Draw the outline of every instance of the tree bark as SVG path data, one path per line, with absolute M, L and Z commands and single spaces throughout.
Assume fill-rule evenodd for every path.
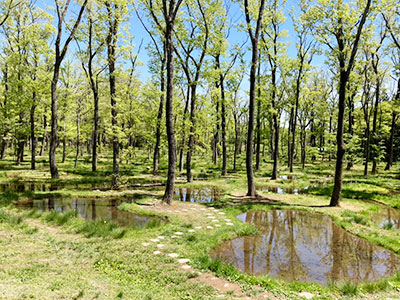
M 348 130 L 349 132 L 349 139 L 351 140 L 353 136 L 354 116 L 354 101 L 355 93 L 349 97 L 349 106 L 348 110 L 349 126 Z M 351 169 L 353 166 L 353 158 L 349 156 L 347 165 L 346 170 L 351 170 Z
M 117 126 L 118 126 L 117 115 L 118 115 L 116 99 L 116 80 L 115 67 L 116 57 L 117 37 L 119 22 L 119 18 L 118 14 L 119 6 L 115 2 L 112 8 L 109 2 L 105 3 L 107 9 L 109 26 L 109 30 L 106 41 L 107 45 L 107 54 L 109 74 L 109 79 L 111 111 L 112 138 L 113 152 L 113 167 L 112 186 L 114 187 L 118 185 L 119 169 L 119 140 Z
M 336 162 L 333 193 L 331 197 L 330 206 L 339 206 L 339 202 L 341 197 L 342 187 L 343 165 L 345 151 L 345 147 L 343 135 L 344 131 L 344 115 L 345 107 L 346 91 L 346 87 L 348 80 L 348 76 L 345 71 L 340 71 L 339 94 L 339 101 L 338 108 L 339 106 L 338 117 L 337 134 L 336 138 L 337 148 Z M 341 61 L 341 70 L 345 70 L 344 61 Z
M 59 77 L 60 67 L 61 62 L 60 58 L 56 58 L 56 62 L 54 67 L 53 78 L 51 84 L 51 124 L 50 139 L 49 160 L 51 176 L 54 179 L 58 179 L 59 175 L 56 160 L 56 150 L 58 142 L 58 100 L 57 85 Z
M 68 46 L 74 36 L 88 1 L 89 0 L 84 0 L 83 4 L 81 5 L 80 10 L 68 37 L 67 38 L 61 50 L 61 45 L 62 26 L 71 0 L 67 0 L 63 7 L 61 8 L 58 0 L 55 0 L 57 11 L 58 20 L 57 29 L 57 35 L 55 45 L 55 61 L 53 74 L 53 78 L 51 84 L 51 126 L 50 145 L 49 158 L 51 177 L 54 178 L 59 178 L 58 168 L 56 162 L 56 151 L 58 140 L 58 110 L 57 106 L 58 102 L 57 85 L 59 77 L 60 67 L 68 48 Z
M 261 65 L 260 62 L 258 66 L 257 77 L 258 84 L 257 91 L 257 108 L 256 129 L 256 170 L 259 171 L 260 169 L 260 160 L 261 140 L 261 84 L 260 69 Z
M 339 86 L 338 121 L 336 141 L 337 143 L 337 149 L 334 186 L 329 206 L 339 206 L 341 197 L 342 187 L 343 163 L 345 151 L 344 138 L 343 140 L 344 122 L 344 115 L 346 95 L 346 87 L 355 59 L 357 53 L 358 45 L 361 36 L 362 30 L 368 16 L 372 0 L 368 0 L 360 21 L 352 48 L 349 60 L 346 67 L 344 50 L 345 46 L 342 21 L 340 18 L 336 34 L 336 39 L 338 44 L 339 56 L 339 66 L 340 70 L 339 79 Z
M 244 4 L 246 19 L 248 30 L 249 35 L 251 39 L 252 47 L 252 54 L 250 74 L 249 106 L 248 123 L 248 128 L 246 148 L 246 168 L 248 188 L 247 196 L 256 196 L 256 192 L 254 179 L 253 162 L 253 150 L 254 128 L 254 108 L 255 100 L 256 78 L 256 72 L 258 63 L 258 44 L 260 32 L 261 31 L 263 15 L 265 0 L 260 1 L 256 27 L 255 31 L 252 30 L 251 22 L 248 4 L 248 0 L 244 0 Z
M 221 175 L 226 177 L 227 173 L 227 156 L 226 135 L 226 112 L 225 93 L 225 89 L 224 76 L 221 71 L 219 77 L 219 84 L 221 96 L 221 136 L 222 142 L 222 166 Z M 217 67 L 220 71 L 221 66 L 220 65 L 220 55 L 218 55 L 217 58 Z
M 187 89 L 186 100 L 183 114 L 182 125 L 182 137 L 180 149 L 179 158 L 179 171 L 182 172 L 183 172 L 184 164 L 184 153 L 186 142 L 186 129 L 185 131 L 186 123 L 186 118 L 189 106 L 190 98 L 190 88 L 188 85 Z
M 377 171 L 377 160 L 378 152 L 376 148 L 378 147 L 377 125 L 377 121 L 378 109 L 380 97 L 380 80 L 378 76 L 378 71 L 376 66 L 375 75 L 377 76 L 376 80 L 375 95 L 375 101 L 373 114 L 372 135 L 372 143 L 374 146 L 372 149 L 372 168 L 371 173 L 376 175 Z
M 167 0 L 163 0 L 163 12 L 166 25 L 164 35 L 165 35 L 166 51 L 167 64 L 166 65 L 167 75 L 166 98 L 166 125 L 168 145 L 168 173 L 166 187 L 162 202 L 170 205 L 174 194 L 174 189 L 176 169 L 176 145 L 174 132 L 173 111 L 173 90 L 174 68 L 173 54 L 174 48 L 172 36 L 174 28 L 175 17 L 182 2 L 182 0 L 178 0 L 176 4 L 174 0 L 169 0 L 169 10 L 167 10 Z
M 164 104 L 165 90 L 165 78 L 164 74 L 165 64 L 165 53 L 161 61 L 160 76 L 160 102 L 157 116 L 156 131 L 156 141 L 154 150 L 153 161 L 153 175 L 158 175 L 159 159 L 160 146 L 161 138 L 161 124 L 163 113 Z M 165 52 L 165 46 L 164 48 L 164 54 Z
M 36 147 L 37 143 L 35 135 L 35 112 L 37 100 L 37 94 L 35 90 L 32 95 L 32 103 L 30 112 L 30 116 L 31 142 L 31 169 L 34 170 L 36 169 Z
M 391 167 L 393 163 L 394 147 L 394 135 L 396 126 L 396 122 L 398 117 L 396 112 L 394 109 L 392 113 L 391 131 L 388 145 L 387 150 L 387 163 L 385 169 L 386 170 L 390 170 Z M 395 101 L 393 105 L 396 105 L 400 100 L 400 79 L 398 79 L 397 90 L 397 92 L 394 101 Z

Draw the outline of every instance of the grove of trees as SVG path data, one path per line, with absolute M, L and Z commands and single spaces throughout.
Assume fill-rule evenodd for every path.
M 147 151 L 153 175 L 161 174 L 160 160 L 168 164 L 166 190 L 162 201 L 169 204 L 174 194 L 174 183 L 178 172 L 192 182 L 194 157 L 200 157 L 219 169 L 222 176 L 242 169 L 238 157 L 245 153 L 248 188 L 247 196 L 256 197 L 255 175 L 262 167 L 273 180 L 277 179 L 280 166 L 286 165 L 292 173 L 294 166 L 304 169 L 309 162 L 335 162 L 334 186 L 329 206 L 339 206 L 344 168 L 350 170 L 357 164 L 364 164 L 364 177 L 389 169 L 400 157 L 400 3 L 395 0 L 372 1 L 318 0 L 309 1 L 261 0 L 226 1 L 218 0 L 88 0 L 73 2 L 69 0 L 50 0 L 46 7 L 34 0 L 1 0 L 0 5 L 1 54 L 0 59 L 0 160 L 11 154 L 17 164 L 30 159 L 32 170 L 36 168 L 36 156 L 47 155 L 51 178 L 60 178 L 56 162 L 64 162 L 67 156 L 74 156 L 76 168 L 79 157 L 86 153 L 90 158 L 91 170 L 97 173 L 99 153 L 113 152 L 112 185 L 118 186 L 120 164 L 133 164 L 137 148 Z M 29 148 L 30 158 L 25 155 Z

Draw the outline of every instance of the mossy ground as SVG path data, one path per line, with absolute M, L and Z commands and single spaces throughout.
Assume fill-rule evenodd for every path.
M 254 209 L 289 208 L 313 210 L 331 216 L 335 222 L 350 232 L 400 254 L 400 231 L 393 228 L 383 228 L 371 221 L 371 216 L 380 209 L 379 205 L 362 200 L 374 200 L 393 207 L 400 207 L 400 165 L 394 166 L 390 172 L 380 170 L 379 175 L 362 176 L 362 166 L 356 166 L 350 171 L 345 172 L 341 207 L 333 208 L 327 207 L 333 183 L 333 162 L 308 164 L 304 170 L 296 167 L 293 180 L 281 178 L 273 182 L 268 178 L 272 162 L 264 162 L 256 177 L 257 187 L 308 188 L 307 194 L 279 194 L 258 192 L 265 198 L 255 199 L 244 197 L 246 190 L 246 177 L 243 158 L 239 159 L 238 170 L 229 170 L 228 177 L 222 178 L 218 166 L 206 164 L 207 158 L 197 158 L 194 163 L 194 176 L 197 180 L 190 184 L 186 184 L 182 173 L 178 175 L 177 186 L 188 187 L 215 187 L 224 191 L 218 201 L 212 204 L 218 209 L 215 213 L 205 205 L 174 201 L 171 207 L 158 205 L 163 193 L 163 187 L 128 187 L 133 184 L 165 183 L 166 161 L 162 160 L 160 175 L 154 177 L 148 167 L 152 165 L 147 157 L 138 154 L 132 164 L 121 164 L 120 190 L 110 190 L 111 160 L 107 157 L 99 157 L 99 172 L 93 173 L 88 157 L 83 157 L 75 170 L 71 159 L 60 165 L 60 180 L 52 180 L 49 175 L 48 166 L 44 157 L 38 159 L 37 170 L 29 171 L 29 161 L 15 167 L 11 158 L 0 161 L 0 184 L 15 182 L 45 183 L 58 185 L 57 190 L 45 191 L 3 192 L 0 197 L 0 247 L 2 251 L 0 258 L 0 299 L 219 299 L 271 298 L 276 299 L 299 299 L 299 293 L 307 291 L 313 294 L 315 299 L 400 299 L 400 275 L 372 283 L 364 283 L 357 285 L 346 283 L 324 287 L 316 284 L 294 282 L 288 283 L 266 276 L 252 276 L 241 273 L 232 267 L 209 258 L 209 251 L 219 243 L 239 235 L 253 234 L 257 231 L 253 226 L 241 223 L 235 218 L 238 213 Z M 112 223 L 86 222 L 76 217 L 74 213 L 60 214 L 52 212 L 23 211 L 12 207 L 11 202 L 32 198 L 44 198 L 50 195 L 65 197 L 84 197 L 97 198 L 122 197 L 134 199 L 136 203 L 120 205 L 120 209 L 144 214 L 168 217 L 169 222 L 144 228 L 121 228 Z M 204 273 L 209 273 L 240 287 L 241 293 L 222 291 L 214 286 L 197 279 Z M 188 271 L 183 270 L 175 258 L 170 257 L 171 252 L 190 260 Z M 211 223 L 207 215 L 211 211 L 219 221 L 220 227 L 207 228 Z M 286 167 L 281 167 L 280 175 L 290 175 Z M 160 236 L 164 236 L 163 240 L 150 242 Z M 230 219 L 234 225 L 228 225 L 226 219 Z M 153 254 L 159 250 L 164 254 Z

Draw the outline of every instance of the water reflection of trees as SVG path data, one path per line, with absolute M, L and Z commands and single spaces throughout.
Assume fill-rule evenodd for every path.
M 262 232 L 258 235 L 241 237 L 225 243 L 217 247 L 215 254 L 219 258 L 229 262 L 245 272 L 253 274 L 267 274 L 288 280 L 311 281 L 322 283 L 327 283 L 331 281 L 349 280 L 353 281 L 372 280 L 394 272 L 399 261 L 396 255 L 382 248 L 377 247 L 365 240 L 349 234 L 341 228 L 332 223 L 331 218 L 318 214 L 312 214 L 303 211 L 279 210 L 255 211 L 246 213 L 244 221 L 255 224 Z

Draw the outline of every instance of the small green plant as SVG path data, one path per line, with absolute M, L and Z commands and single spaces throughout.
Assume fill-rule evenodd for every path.
M 359 289 L 358 285 L 350 282 L 347 282 L 338 288 L 343 295 L 354 296 L 358 295 L 359 291 Z
M 54 223 L 58 225 L 63 225 L 67 223 L 70 219 L 75 218 L 76 218 L 77 214 L 78 213 L 74 210 L 63 213 L 60 213 L 56 211 L 52 211 L 48 214 L 45 216 L 45 220 L 48 222 Z
M 128 229 L 119 227 L 113 222 L 109 221 L 97 220 L 99 221 L 90 221 L 84 222 L 77 228 L 77 232 L 85 234 L 86 237 L 112 237 L 118 239 L 123 237 L 126 233 Z
M 394 225 L 392 222 L 387 222 L 389 223 L 385 223 L 382 228 L 386 230 L 388 230 L 393 229 Z
M 7 223 L 13 225 L 18 225 L 22 223 L 23 219 L 21 216 L 16 216 L 8 213 L 0 209 L 0 223 Z

